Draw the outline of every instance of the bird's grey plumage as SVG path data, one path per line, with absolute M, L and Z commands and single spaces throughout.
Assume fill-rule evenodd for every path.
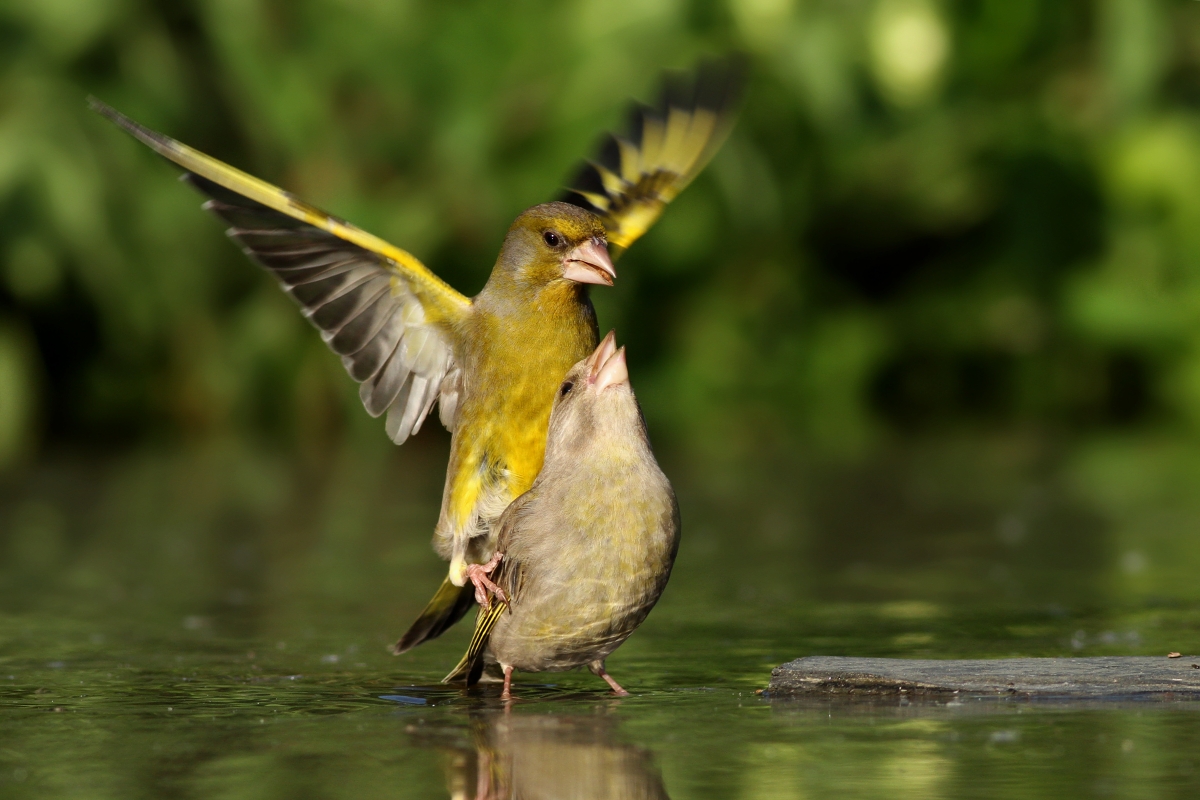
M 499 520 L 497 550 L 505 555 L 494 575 L 509 601 L 481 614 L 477 635 L 465 660 L 446 680 L 475 680 L 491 663 L 526 671 L 556 671 L 588 666 L 601 675 L 604 659 L 638 627 L 658 600 L 670 574 L 680 538 L 679 511 L 671 485 L 654 458 L 637 402 L 627 380 L 597 389 L 596 373 L 605 365 L 593 362 L 607 341 L 592 356 L 576 365 L 568 374 L 552 411 L 544 467 L 529 491 L 512 503 Z M 616 354 L 624 371 L 624 350 Z

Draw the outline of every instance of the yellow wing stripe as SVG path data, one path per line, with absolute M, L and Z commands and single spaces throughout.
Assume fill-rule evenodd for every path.
M 618 143 L 622 173 L 622 177 L 626 182 L 631 184 L 636 182 L 642 173 L 641 154 L 636 146 L 624 139 L 617 139 Z
M 626 183 L 616 174 L 610 170 L 599 164 L 593 164 L 600 177 L 605 190 L 611 195 L 623 191 Z
M 288 192 L 211 157 L 180 142 L 143 126 L 95 98 L 88 97 L 89 106 L 164 157 L 191 172 L 274 210 L 310 225 L 381 256 L 394 263 L 420 299 L 434 301 L 425 307 L 427 318 L 440 316 L 443 309 L 464 309 L 470 305 L 470 300 L 445 283 L 413 255 L 359 228 L 296 199 Z
M 578 194 L 592 204 L 596 208 L 606 211 L 611 207 L 611 202 L 607 196 L 590 192 L 577 191 Z
M 663 125 L 658 119 L 648 119 L 643 130 L 642 150 L 641 159 L 643 173 L 652 173 L 661 163 L 664 136 Z

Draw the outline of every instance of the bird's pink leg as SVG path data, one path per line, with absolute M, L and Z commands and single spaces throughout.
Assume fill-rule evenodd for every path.
M 478 604 L 485 608 L 490 607 L 490 600 L 487 593 L 490 592 L 503 602 L 507 602 L 506 595 L 500 587 L 490 580 L 489 576 L 504 557 L 504 553 L 496 552 L 486 564 L 472 564 L 467 567 L 466 572 L 468 578 L 475 587 L 475 598 Z
M 501 699 L 507 700 L 511 700 L 511 679 L 513 671 L 513 666 L 503 666 L 504 677 L 503 690 L 502 689 Z
M 605 670 L 603 663 L 594 663 L 589 666 L 592 672 L 606 681 L 617 696 L 629 696 L 629 692 L 623 689 Z

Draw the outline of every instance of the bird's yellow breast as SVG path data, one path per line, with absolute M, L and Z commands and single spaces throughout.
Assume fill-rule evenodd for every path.
M 479 514 L 481 503 L 489 502 L 499 506 L 496 513 L 531 486 L 542 466 L 549 418 L 555 395 L 567 371 L 595 348 L 598 338 L 595 320 L 590 304 L 573 285 L 561 280 L 545 287 L 531 303 L 521 303 L 521 313 L 506 314 L 504 308 L 483 308 L 471 316 L 462 335 L 464 384 L 453 441 L 446 511 L 453 530 L 463 530 Z

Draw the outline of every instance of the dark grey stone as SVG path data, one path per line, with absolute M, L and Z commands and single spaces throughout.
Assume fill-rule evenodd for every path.
M 875 696 L 975 696 L 1080 699 L 1111 698 L 1200 699 L 1200 666 L 1200 657 L 1019 658 L 984 660 L 923 660 L 813 656 L 798 659 L 773 669 L 768 691 L 771 696 L 854 695 Z

